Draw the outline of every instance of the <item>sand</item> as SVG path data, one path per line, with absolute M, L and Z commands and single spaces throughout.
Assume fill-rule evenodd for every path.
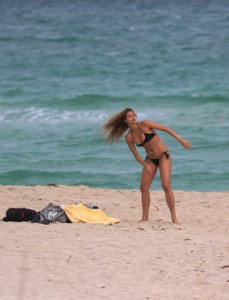
M 27 223 L 1 222 L 0 241 L 1 286 L 0 299 L 115 299 L 189 299 L 229 299 L 229 245 L 228 241 L 229 233 L 229 192 L 192 192 L 174 191 L 177 209 L 177 215 L 182 222 L 181 226 L 173 225 L 170 220 L 170 216 L 162 191 L 151 191 L 152 201 L 150 211 L 150 222 L 139 223 L 141 212 L 140 192 L 136 190 L 118 190 L 91 188 L 84 186 L 0 186 L 0 218 L 5 217 L 5 211 L 10 207 L 23 207 L 40 210 L 50 202 L 58 205 L 80 203 L 92 203 L 99 206 L 108 216 L 120 218 L 121 222 L 113 225 L 91 224 L 82 223 L 70 224 L 55 223 L 48 225 Z

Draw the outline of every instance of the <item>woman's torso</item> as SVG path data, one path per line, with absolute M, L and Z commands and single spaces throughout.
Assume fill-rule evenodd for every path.
M 144 147 L 147 154 L 150 158 L 155 158 L 161 155 L 162 152 L 167 151 L 168 151 L 168 149 L 165 143 L 161 140 L 159 136 L 153 129 L 148 127 L 148 126 L 143 125 L 141 122 L 136 124 L 139 126 L 135 132 L 130 132 L 136 145 L 137 146 Z

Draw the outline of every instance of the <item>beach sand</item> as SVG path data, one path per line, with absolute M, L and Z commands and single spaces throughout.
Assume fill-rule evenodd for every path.
M 120 223 L 112 225 L 78 223 L 74 224 L 68 223 L 64 224 L 58 223 L 47 225 L 22 222 L 1 222 L 0 240 L 1 286 L 0 299 L 115 299 L 155 299 L 229 299 L 229 245 L 228 241 L 229 233 L 229 192 L 192 192 L 174 191 L 178 217 L 182 222 L 182 226 L 172 225 L 169 213 L 162 191 L 151 191 L 152 201 L 150 211 L 150 221 L 137 223 L 141 216 L 140 194 L 138 190 L 119 190 L 92 188 L 84 186 L 0 186 L 0 218 L 4 218 L 6 210 L 10 207 L 23 207 L 40 210 L 50 202 L 58 205 L 80 203 L 92 203 L 99 206 L 108 216 L 120 218 Z

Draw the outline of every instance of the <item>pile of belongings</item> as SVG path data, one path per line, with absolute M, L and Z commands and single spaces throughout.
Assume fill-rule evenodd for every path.
M 80 204 L 70 205 L 66 205 L 60 206 L 50 203 L 40 211 L 36 211 L 31 209 L 25 208 L 9 208 L 6 212 L 6 217 L 3 218 L 3 221 L 7 222 L 9 221 L 20 222 L 24 221 L 34 223 L 38 223 L 47 225 L 51 223 L 57 222 L 64 223 L 75 223 L 79 222 L 92 223 L 100 223 L 109 225 L 114 224 L 120 222 L 120 219 L 106 216 L 106 214 L 96 206 L 90 204 L 88 205 Z

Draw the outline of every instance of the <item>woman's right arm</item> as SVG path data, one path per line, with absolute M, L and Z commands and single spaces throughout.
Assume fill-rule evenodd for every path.
M 127 134 L 125 138 L 126 140 L 126 142 L 130 150 L 134 156 L 135 158 L 139 163 L 147 168 L 148 172 L 152 173 L 152 169 L 150 165 L 145 162 L 141 157 L 135 147 L 133 140 L 131 136 Z

